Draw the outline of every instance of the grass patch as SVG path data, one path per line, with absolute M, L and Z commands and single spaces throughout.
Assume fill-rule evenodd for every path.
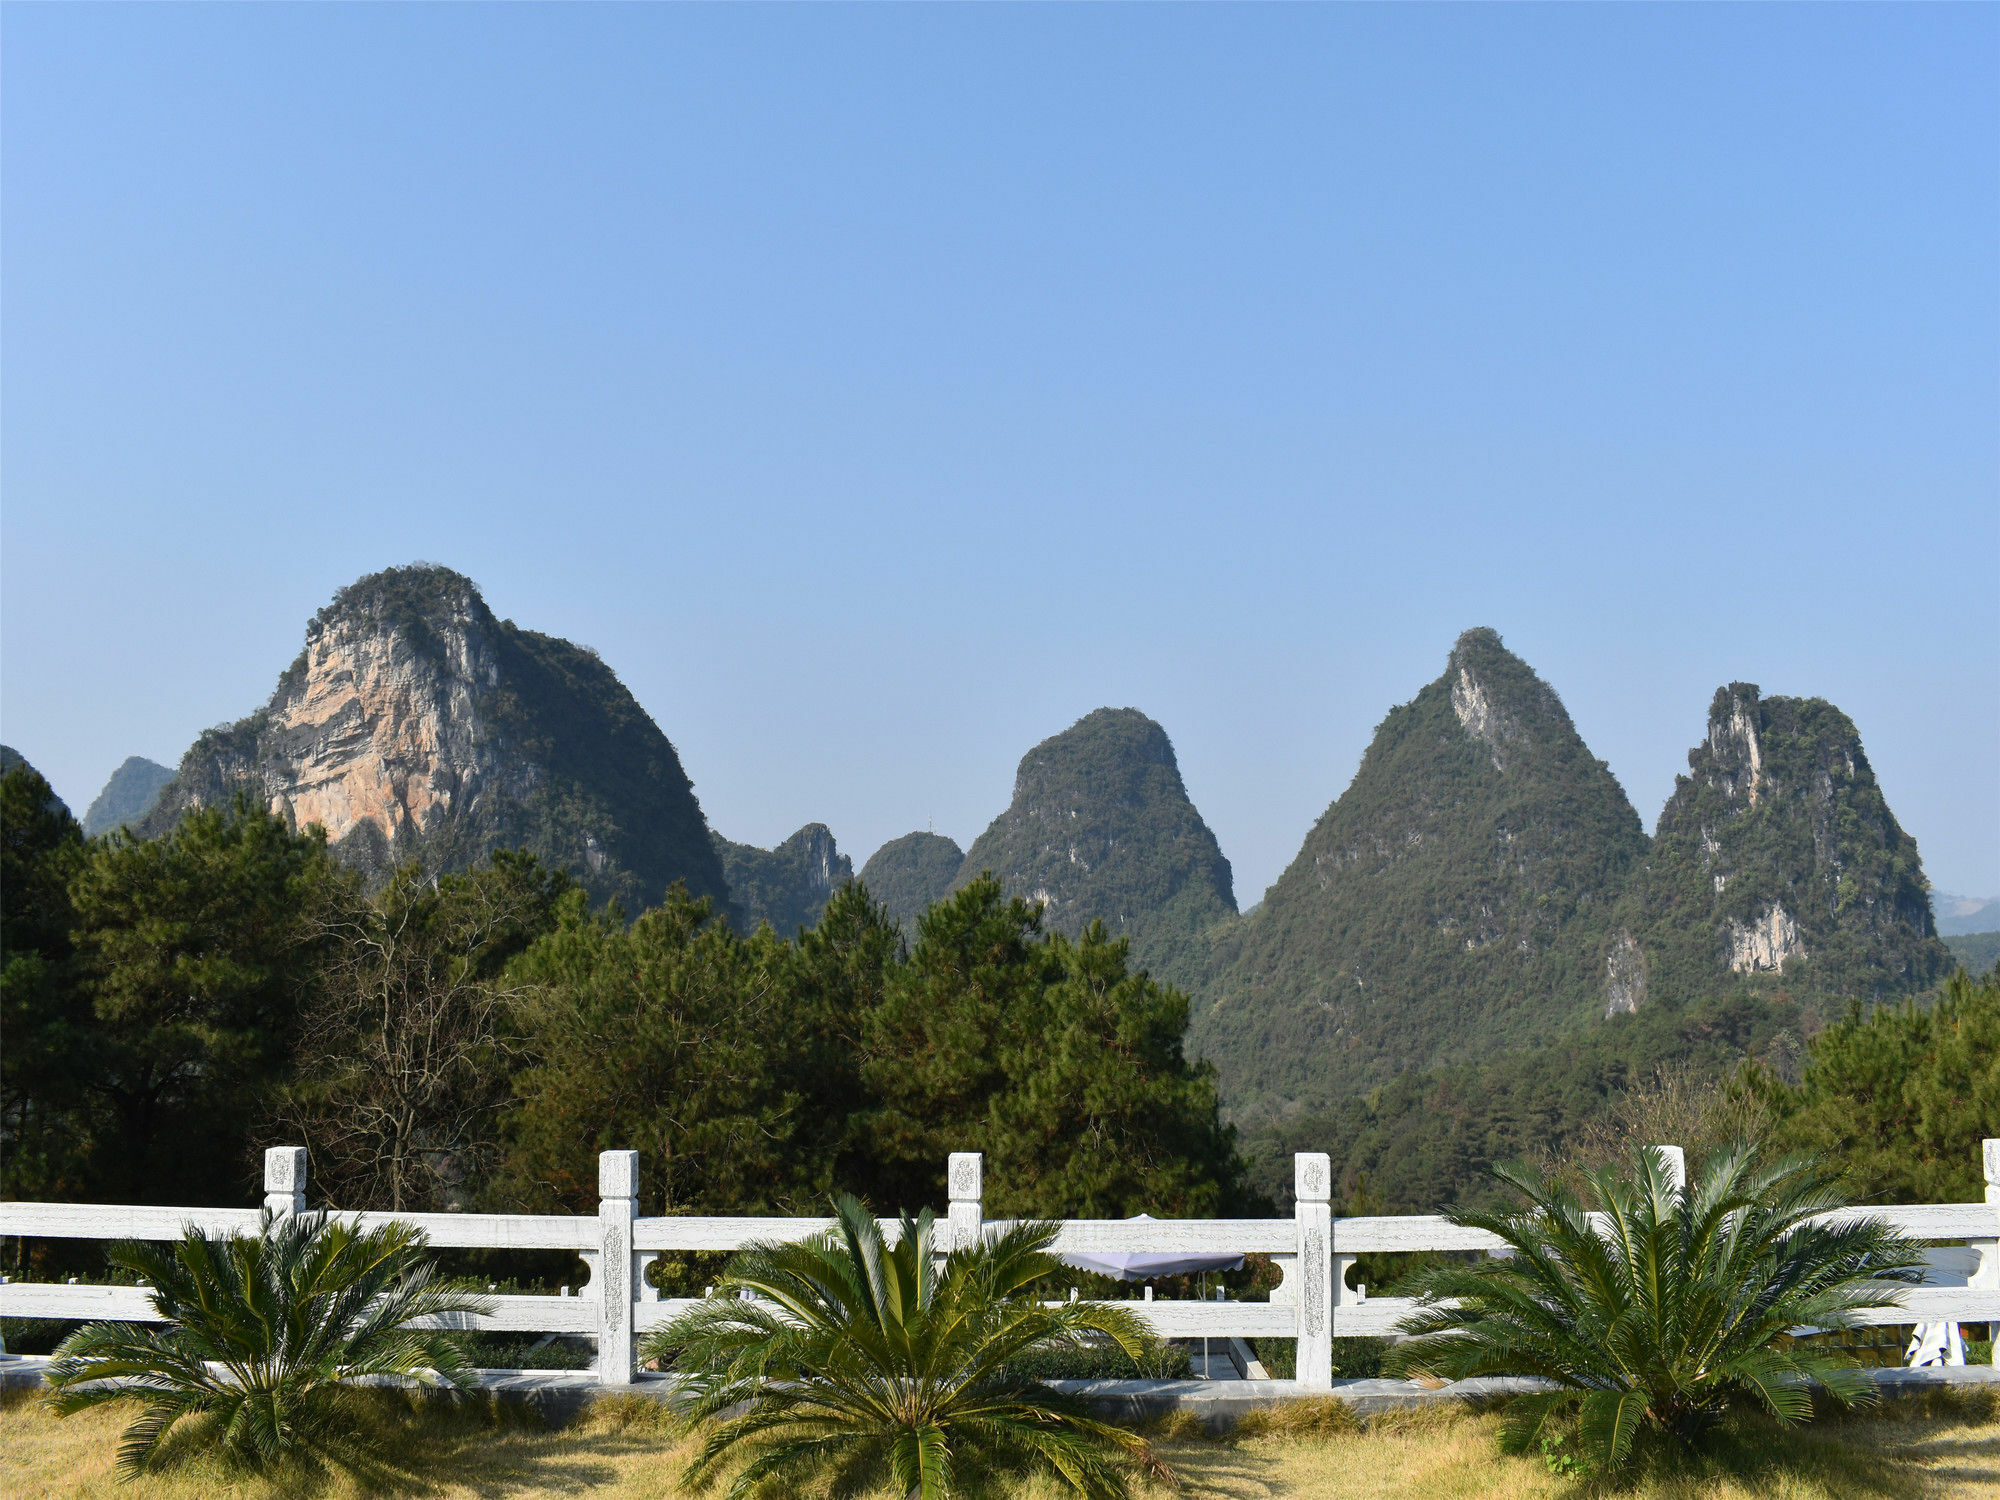
M 1728 1423 L 1712 1455 L 1695 1460 L 1657 1450 L 1643 1454 L 1628 1477 L 1612 1484 L 1553 1474 L 1539 1457 L 1504 1457 L 1496 1446 L 1497 1416 L 1439 1404 L 1360 1421 L 1336 1400 L 1302 1401 L 1243 1424 L 1227 1438 L 1207 1439 L 1185 1427 L 1160 1431 L 1159 1449 L 1182 1477 L 1182 1494 L 1229 1500 L 1544 1500 L 1959 1500 L 2000 1495 L 2000 1414 L 1992 1391 L 1938 1388 L 1887 1401 L 1875 1411 L 1787 1432 L 1758 1417 Z M 260 1479 L 177 1438 L 163 1471 L 131 1486 L 112 1473 L 117 1436 L 137 1408 L 125 1403 L 59 1420 L 27 1392 L 0 1402 L 0 1492 L 10 1496 L 135 1500 L 264 1500 L 406 1495 L 455 1500 L 590 1495 L 666 1500 L 683 1495 L 676 1478 L 694 1449 L 657 1404 L 642 1397 L 607 1397 L 570 1425 L 550 1430 L 517 1406 L 481 1400 L 456 1401 L 365 1391 L 355 1407 L 381 1454 L 369 1472 L 297 1470 Z M 972 1488 L 997 1500 L 1054 1500 L 1062 1492 L 1047 1480 Z

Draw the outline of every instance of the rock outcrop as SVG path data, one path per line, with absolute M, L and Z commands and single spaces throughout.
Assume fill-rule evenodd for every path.
M 839 853 L 833 834 L 823 823 L 807 824 L 771 851 L 715 837 L 740 929 L 748 933 L 767 921 L 780 936 L 793 937 L 800 928 L 815 926 L 830 897 L 854 877 L 851 858 Z
M 1461 635 L 1441 676 L 1382 721 L 1349 788 L 1327 809 L 1259 908 L 1241 922 L 1192 1033 L 1198 1048 L 1217 1063 L 1230 1107 L 1249 1118 L 1320 1105 L 1385 1082 L 1407 1069 L 1467 1060 L 1542 1041 L 1605 1012 L 1637 1008 L 1648 996 L 1644 954 L 1612 922 L 1611 901 L 1646 851 L 1640 819 L 1606 766 L 1589 753 L 1557 695 L 1489 629 Z
M 378 879 L 401 861 L 416 860 L 432 870 L 462 869 L 494 849 L 522 847 L 571 872 L 598 899 L 617 898 L 631 911 L 658 901 L 672 881 L 726 902 L 727 887 L 703 815 L 673 746 L 594 651 L 496 619 L 471 581 L 447 569 L 421 565 L 371 575 L 344 589 L 307 625 L 305 646 L 264 709 L 198 739 L 138 831 L 151 836 L 167 829 L 190 808 L 227 802 L 243 792 L 298 825 L 322 824 L 337 855 Z
M 914 937 L 917 922 L 927 908 L 947 894 L 964 863 L 964 853 L 953 839 L 921 830 L 884 843 L 868 860 L 859 877 L 874 899 L 883 904 L 908 935 Z
M 1231 867 L 1185 790 L 1171 741 L 1161 727 L 1137 709 L 1099 709 L 1029 751 L 1019 763 L 1012 802 L 969 849 L 954 885 L 963 885 L 985 870 L 993 871 L 1008 893 L 1043 903 L 1047 926 L 1074 936 L 1101 918 L 1111 935 L 1131 938 L 1133 963 L 1164 980 L 1192 990 L 1206 978 L 1209 930 L 1235 916 Z
M 126 759 L 114 772 L 87 810 L 82 821 L 82 829 L 86 837 L 94 837 L 128 825 L 139 825 L 151 810 L 165 786 L 173 779 L 174 770 L 135 755 Z

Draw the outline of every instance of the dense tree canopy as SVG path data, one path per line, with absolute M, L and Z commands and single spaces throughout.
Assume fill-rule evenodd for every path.
M 947 1153 L 978 1148 L 986 1153 L 989 1210 L 997 1214 L 1115 1216 L 1145 1211 L 1168 1215 L 1212 1213 L 1237 1199 L 1233 1133 L 1221 1124 L 1211 1069 L 1190 1063 L 1181 1049 L 1188 1014 L 1185 996 L 1127 968 L 1127 945 L 1093 922 L 1078 941 L 1042 931 L 1040 907 L 1004 895 L 998 881 L 983 876 L 925 914 L 908 961 L 894 969 L 868 1032 L 865 1073 L 875 1104 L 865 1123 L 885 1198 L 904 1205 L 939 1201 Z
M 80 828 L 40 774 L 22 762 L 0 776 L 0 1165 L 6 1192 L 25 1197 L 71 1197 L 83 1192 L 89 1183 L 82 1127 L 95 1047 L 87 1000 L 74 981 L 71 932 L 75 917 L 67 886 L 86 856 Z
M 1914 1001 L 1865 1013 L 1859 1007 L 1814 1039 L 1801 1082 L 1790 1087 L 1764 1069 L 1752 1072 L 1751 1086 L 1774 1109 L 1777 1135 L 1784 1143 L 1819 1150 L 1841 1164 L 1853 1194 L 1872 1202 L 1980 1202 L 1984 1192 L 1980 1151 L 1982 1139 L 2000 1137 L 2000 975 L 1974 981 L 1961 971 L 1946 983 L 1934 1006 L 1922 1007 Z
M 117 832 L 95 843 L 72 885 L 78 981 L 91 1007 L 92 1176 L 112 1201 L 212 1202 L 239 1197 L 255 1176 L 243 1125 L 288 1071 L 301 1000 L 313 988 L 328 949 L 323 913 L 354 892 L 355 878 L 332 863 L 318 829 L 295 835 L 280 818 L 245 802 L 193 812 L 164 837 L 149 842 Z

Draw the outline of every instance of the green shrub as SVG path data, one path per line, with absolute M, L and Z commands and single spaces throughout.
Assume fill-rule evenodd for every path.
M 260 1469 L 290 1458 L 340 1457 L 352 1451 L 356 1429 L 341 1420 L 345 1383 L 358 1377 L 391 1376 L 435 1386 L 458 1387 L 472 1376 L 455 1336 L 417 1325 L 438 1316 L 484 1311 L 484 1300 L 440 1284 L 419 1232 L 397 1223 L 366 1232 L 322 1212 L 264 1218 L 260 1236 L 210 1240 L 192 1227 L 172 1246 L 123 1242 L 109 1251 L 110 1262 L 147 1282 L 163 1325 L 92 1323 L 63 1340 L 47 1373 L 53 1407 L 63 1415 L 137 1394 L 144 1406 L 119 1445 L 119 1467 L 129 1477 L 144 1471 L 166 1433 L 183 1418 L 202 1415 L 215 1419 L 205 1428 L 230 1454 Z
M 1514 1401 L 1504 1435 L 1517 1451 L 1541 1440 L 1552 1418 L 1578 1414 L 1578 1456 L 1594 1469 L 1624 1463 L 1642 1427 L 1692 1445 L 1733 1405 L 1758 1405 L 1783 1424 L 1809 1419 L 1816 1387 L 1844 1405 L 1872 1399 L 1873 1389 L 1856 1360 L 1840 1351 L 1789 1337 L 1792 1328 L 1851 1329 L 1859 1312 L 1894 1300 L 1879 1283 L 1920 1281 L 1923 1261 L 1919 1247 L 1879 1220 L 1813 1222 L 1843 1205 L 1830 1175 L 1805 1156 L 1758 1165 L 1755 1148 L 1740 1146 L 1714 1152 L 1685 1191 L 1674 1183 L 1664 1151 L 1643 1149 L 1630 1179 L 1606 1169 L 1586 1174 L 1588 1202 L 1521 1165 L 1495 1169 L 1527 1202 L 1521 1212 L 1462 1212 L 1452 1221 L 1496 1234 L 1513 1249 L 1509 1258 L 1433 1268 L 1422 1280 L 1423 1305 L 1402 1326 L 1416 1338 L 1390 1351 L 1388 1368 L 1458 1379 L 1485 1375 L 1540 1376 L 1560 1388 Z
M 718 1420 L 685 1478 L 697 1487 L 746 1446 L 753 1450 L 729 1490 L 743 1497 L 767 1479 L 794 1485 L 829 1469 L 844 1488 L 890 1478 L 899 1492 L 926 1500 L 949 1494 L 960 1465 L 1041 1468 L 1093 1500 L 1127 1494 L 1126 1474 L 1135 1464 L 1168 1474 L 1143 1438 L 1106 1423 L 1019 1370 L 1024 1356 L 1040 1347 L 1108 1339 L 1136 1359 L 1148 1346 L 1144 1326 L 1125 1307 L 1087 1302 L 1042 1303 L 1029 1295 L 1035 1283 L 1062 1270 L 1048 1251 L 1055 1227 L 1027 1223 L 945 1256 L 941 1268 L 930 1250 L 933 1215 L 905 1218 L 893 1248 L 860 1203 L 845 1195 L 835 1203 L 836 1228 L 807 1243 L 753 1245 L 738 1256 L 717 1293 L 646 1336 L 640 1354 L 666 1360 L 687 1383 L 689 1418 Z

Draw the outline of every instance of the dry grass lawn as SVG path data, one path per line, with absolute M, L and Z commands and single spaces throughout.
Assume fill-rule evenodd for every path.
M 1729 1431 L 1714 1457 L 1697 1466 L 1656 1461 L 1614 1486 L 1551 1476 L 1541 1459 L 1504 1457 L 1495 1448 L 1495 1417 L 1439 1408 L 1375 1421 L 1362 1430 L 1338 1407 L 1295 1409 L 1287 1421 L 1263 1423 L 1220 1441 L 1166 1431 L 1157 1437 L 1161 1451 L 1182 1477 L 1184 1494 L 1229 1500 L 1499 1497 L 1569 1500 L 1608 1494 L 1658 1500 L 1913 1500 L 2000 1495 L 2000 1417 L 1992 1400 L 1940 1394 L 1894 1402 L 1876 1415 L 1785 1433 L 1751 1422 Z M 158 1497 L 162 1500 L 257 1500 L 304 1494 L 331 1500 L 383 1494 L 501 1500 L 535 1496 L 671 1497 L 683 1494 L 675 1480 L 691 1449 L 645 1399 L 607 1400 L 573 1425 L 553 1430 L 492 1413 L 415 1408 L 395 1398 L 372 1403 L 372 1422 L 387 1459 L 371 1474 L 294 1475 L 279 1482 L 245 1476 L 181 1443 L 164 1472 L 127 1485 L 112 1470 L 117 1437 L 132 1410 L 120 1406 L 59 1420 L 34 1397 L 17 1396 L 0 1408 L 0 1493 L 10 1497 Z M 982 1492 L 999 1500 L 1056 1500 L 1056 1485 L 996 1482 Z

